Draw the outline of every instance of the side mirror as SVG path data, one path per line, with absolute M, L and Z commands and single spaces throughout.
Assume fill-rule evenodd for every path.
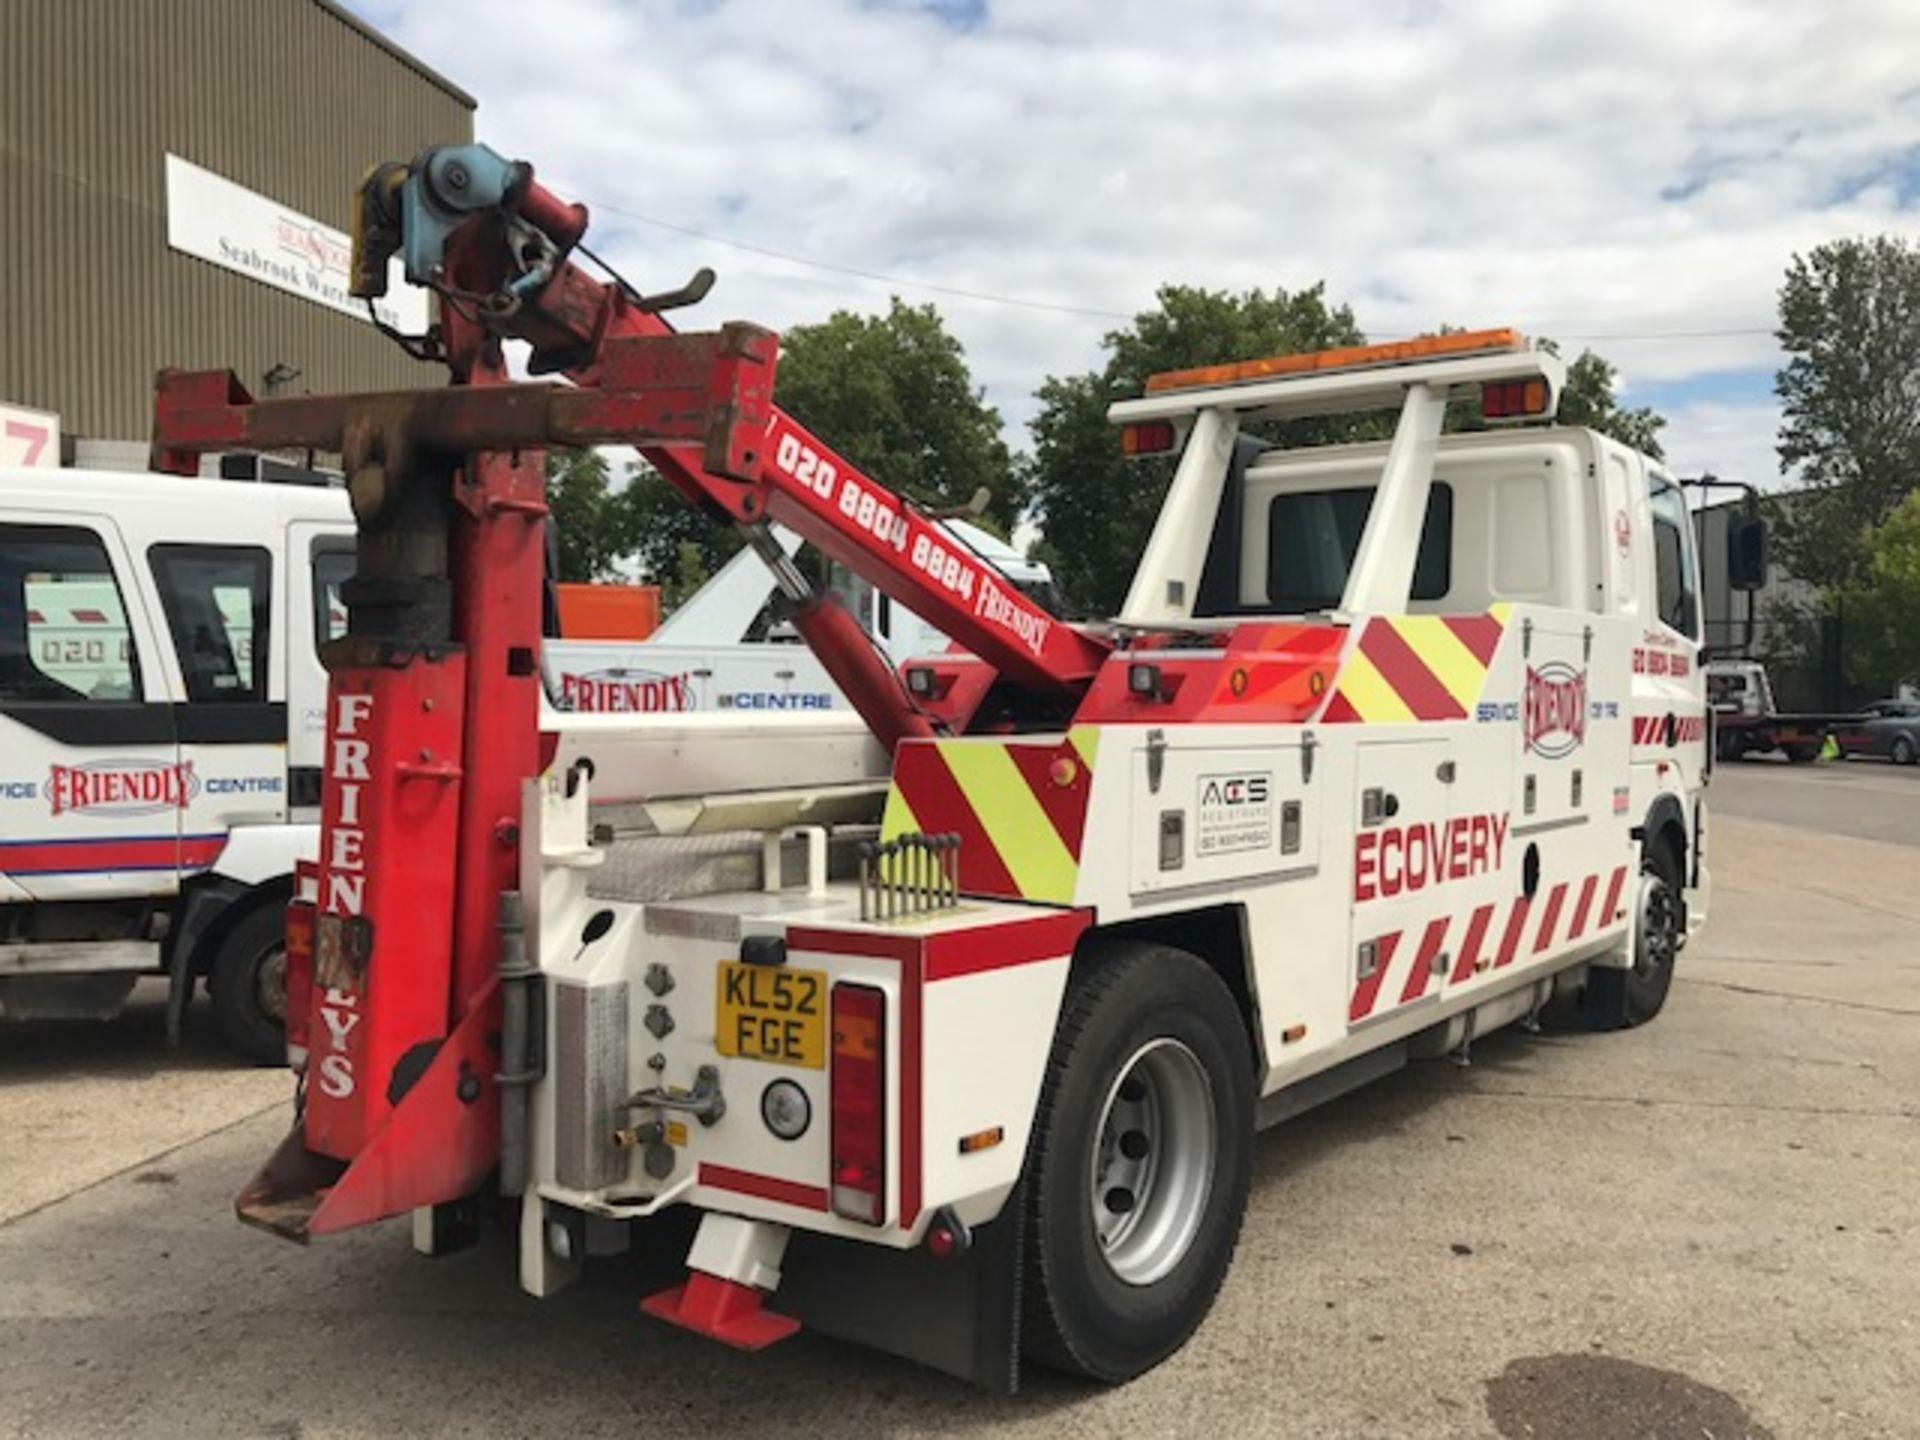
M 1766 582 L 1768 567 L 1768 535 L 1765 521 L 1754 515 L 1731 517 L 1727 529 L 1727 573 L 1731 589 L 1751 592 L 1763 588 Z

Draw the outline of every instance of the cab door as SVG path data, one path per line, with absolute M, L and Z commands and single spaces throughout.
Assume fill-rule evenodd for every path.
M 184 873 L 207 869 L 217 860 L 235 826 L 280 823 L 287 817 L 284 664 L 275 664 L 285 626 L 284 604 L 277 587 L 273 552 L 263 545 L 239 543 L 160 542 L 149 546 L 146 557 L 185 693 L 175 718 L 181 765 L 195 783 L 182 815 L 181 866 Z
M 123 537 L 110 517 L 63 512 L 57 515 L 0 508 L 0 899 L 79 900 L 168 895 L 178 889 L 182 814 L 197 796 L 199 780 L 178 753 L 169 676 L 160 659 L 158 632 Z

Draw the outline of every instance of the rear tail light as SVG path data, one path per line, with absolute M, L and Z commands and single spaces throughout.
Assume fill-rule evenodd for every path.
M 1528 379 L 1484 384 L 1481 391 L 1482 416 L 1487 420 L 1514 420 L 1538 417 L 1546 413 L 1548 402 L 1548 387 L 1544 380 Z
M 304 1070 L 307 1064 L 313 967 L 314 926 L 318 888 L 318 866 L 312 861 L 297 862 L 294 894 L 287 906 L 285 924 L 284 1021 L 288 1064 L 296 1073 Z
M 873 987 L 841 983 L 833 987 L 831 998 L 830 1140 L 832 1212 L 841 1217 L 876 1226 L 884 1223 L 886 1212 L 886 996 Z
M 1122 427 L 1121 440 L 1123 453 L 1128 456 L 1148 455 L 1168 452 L 1175 448 L 1177 436 L 1172 421 L 1159 420 L 1126 424 Z

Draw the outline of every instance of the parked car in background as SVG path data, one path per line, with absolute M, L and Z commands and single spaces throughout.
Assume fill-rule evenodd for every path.
M 1920 700 L 1889 699 L 1873 703 L 1863 710 L 1863 719 L 1857 727 L 1861 733 L 1861 741 L 1849 747 L 1851 753 L 1884 756 L 1899 764 L 1912 764 L 1920 759 Z

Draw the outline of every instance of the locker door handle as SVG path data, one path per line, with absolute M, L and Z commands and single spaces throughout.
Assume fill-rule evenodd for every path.
M 1363 790 L 1361 821 L 1363 826 L 1377 825 L 1399 813 L 1399 803 L 1397 796 L 1381 787 L 1370 787 Z

